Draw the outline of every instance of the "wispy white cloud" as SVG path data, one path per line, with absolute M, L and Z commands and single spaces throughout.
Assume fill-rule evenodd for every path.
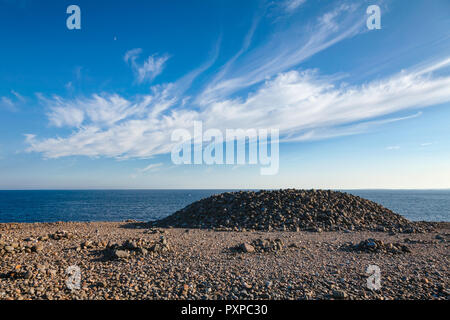
M 242 46 L 238 52 L 221 67 L 219 71 L 211 82 L 210 86 L 217 85 L 217 84 L 227 73 L 229 69 L 240 56 L 247 51 L 250 45 L 256 29 L 258 25 L 261 18 L 261 16 L 255 16 L 252 22 L 251 26 L 244 39 Z
M 149 172 L 157 172 L 163 165 L 163 163 L 153 163 L 155 164 L 151 164 L 143 168 L 135 170 L 137 171 L 129 176 L 134 179 L 135 179 L 139 176 Z
M 0 98 L 0 106 L 10 111 L 16 111 L 16 107 L 12 100 L 9 98 L 4 96 Z
M 307 131 L 298 135 L 294 135 L 296 134 L 286 136 L 283 140 L 284 142 L 305 141 L 321 140 L 326 139 L 338 137 L 347 136 L 365 133 L 375 128 L 383 125 L 389 123 L 406 120 L 418 117 L 422 114 L 422 112 L 418 112 L 409 116 L 401 117 L 394 117 L 380 120 L 366 121 L 361 122 L 356 124 L 352 123 L 345 125 L 341 125 L 333 127 L 325 127 L 315 128 Z
M 165 54 L 161 56 L 155 54 L 149 57 L 141 64 L 136 61 L 142 52 L 142 49 L 138 48 L 127 51 L 124 57 L 125 62 L 129 63 L 136 75 L 136 79 L 138 83 L 142 83 L 146 81 L 152 81 L 160 74 L 161 74 L 165 66 L 166 61 L 169 59 L 169 55 Z
M 206 106 L 215 101 L 223 99 L 235 92 L 263 82 L 279 73 L 289 70 L 314 55 L 345 39 L 355 36 L 364 30 L 365 21 L 361 15 L 357 12 L 358 6 L 342 4 L 311 22 L 307 29 L 315 32 L 301 32 L 297 30 L 305 30 L 304 26 L 295 24 L 291 28 L 274 33 L 265 44 L 253 49 L 240 59 L 233 57 L 226 65 L 225 72 L 221 72 L 220 81 L 212 81 L 197 98 L 195 102 Z
M 1 96 L 0 99 L 0 108 L 13 112 L 17 112 L 20 108 L 20 106 L 26 103 L 27 99 L 14 90 L 10 90 L 11 95 L 9 96 Z
M 290 13 L 291 12 L 295 11 L 297 9 L 307 1 L 305 0 L 285 0 L 282 4 L 283 7 L 285 11 Z
M 424 65 L 416 66 L 375 81 L 369 81 L 359 85 L 340 86 L 334 76 L 323 76 L 316 70 L 297 71 L 299 63 L 330 46 L 360 33 L 365 24 L 364 15 L 360 14 L 356 5 L 343 4 L 313 20 L 305 28 L 314 32 L 298 32 L 298 26 L 274 33 L 266 44 L 249 49 L 259 20 L 255 18 L 244 40 L 240 50 L 225 63 L 198 94 L 186 96 L 186 92 L 197 77 L 208 69 L 216 62 L 220 46 L 220 37 L 211 57 L 202 65 L 175 82 L 152 87 L 149 94 L 126 98 L 117 94 L 95 94 L 89 97 L 67 99 L 57 96 L 48 98 L 40 95 L 40 100 L 47 108 L 49 122 L 54 126 L 72 128 L 72 133 L 66 137 L 40 138 L 32 134 L 25 135 L 29 152 L 41 152 L 47 158 L 81 155 L 92 157 L 137 158 L 148 158 L 171 152 L 173 144 L 169 139 L 173 130 L 180 128 L 191 129 L 194 121 L 202 121 L 205 129 L 216 128 L 224 131 L 228 128 L 275 128 L 280 130 L 281 141 L 301 141 L 323 139 L 362 133 L 390 122 L 403 121 L 421 114 L 417 109 L 450 102 L 450 77 L 447 71 L 450 64 L 450 57 Z M 141 65 L 136 61 L 142 53 L 142 49 L 132 49 L 125 54 L 124 59 L 135 70 L 138 82 L 154 79 L 161 72 L 168 58 L 152 56 Z M 246 95 L 239 94 L 241 89 L 246 89 Z
M 64 126 L 75 127 L 79 127 L 87 118 L 93 125 L 104 126 L 102 125 L 110 126 L 121 120 L 143 111 L 143 105 L 150 102 L 145 99 L 141 101 L 137 102 L 133 105 L 127 100 L 115 94 L 102 96 L 95 94 L 89 98 L 81 98 L 73 100 L 66 100 L 58 96 L 54 96 L 49 99 L 39 94 L 40 101 L 44 103 L 50 110 L 47 115 L 51 124 L 60 127 Z
M 17 92 L 13 90 L 11 90 L 11 94 L 16 98 L 18 102 L 23 103 L 24 103 L 28 100 L 26 98 Z
M 197 68 L 191 71 L 179 79 L 174 83 L 170 85 L 171 87 L 171 94 L 178 96 L 184 95 L 184 92 L 188 90 L 196 78 L 210 68 L 216 61 L 218 57 L 220 49 L 221 43 L 221 37 L 220 35 L 212 51 L 212 53 L 205 63 L 204 63 Z
M 155 171 L 162 166 L 163 166 L 163 163 L 154 163 L 156 164 L 151 164 L 147 166 L 146 167 L 139 170 L 142 173 L 150 171 Z
M 194 121 L 202 121 L 205 128 L 217 128 L 223 131 L 227 128 L 280 128 L 281 141 L 321 139 L 359 133 L 375 126 L 419 116 L 420 112 L 404 117 L 392 117 L 393 114 L 430 106 L 450 101 L 450 76 L 435 76 L 431 73 L 422 73 L 423 69 L 412 71 L 403 71 L 380 80 L 370 82 L 356 86 L 338 87 L 326 77 L 322 77 L 315 71 L 290 71 L 281 73 L 266 82 L 246 98 L 225 99 L 211 103 L 206 108 L 196 109 L 179 106 L 180 97 L 164 96 L 160 88 L 149 95 L 137 97 L 133 100 L 114 95 L 106 96 L 94 96 L 85 100 L 65 101 L 58 97 L 52 97 L 55 113 L 49 113 L 49 118 L 54 124 L 77 125 L 70 136 L 63 138 L 37 139 L 34 135 L 27 136 L 27 141 L 30 145 L 29 151 L 42 152 L 46 157 L 53 158 L 74 155 L 84 155 L 94 157 L 104 156 L 120 158 L 150 158 L 159 154 L 169 153 L 173 146 L 170 137 L 172 131 L 178 128 L 192 128 Z M 430 70 L 441 70 L 432 66 Z M 441 62 L 434 64 L 440 66 Z
M 399 150 L 400 148 L 400 146 L 389 146 L 385 148 L 388 150 Z
M 136 60 L 141 53 L 142 53 L 142 49 L 140 48 L 136 48 L 127 51 L 124 56 L 124 61 L 127 63 L 131 61 L 132 62 L 136 62 Z

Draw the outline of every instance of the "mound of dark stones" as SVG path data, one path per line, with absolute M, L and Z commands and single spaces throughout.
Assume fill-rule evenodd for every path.
M 433 228 L 431 224 L 412 222 L 384 207 L 376 203 L 363 198 L 346 193 L 328 190 L 308 190 L 286 189 L 272 191 L 262 190 L 257 192 L 249 191 L 230 192 L 219 194 L 197 201 L 161 220 L 152 222 L 151 225 L 162 227 L 191 228 L 205 228 L 218 230 L 231 231 L 259 230 L 264 231 L 298 231 L 302 230 L 313 231 L 340 231 L 357 230 L 410 233 L 427 231 Z

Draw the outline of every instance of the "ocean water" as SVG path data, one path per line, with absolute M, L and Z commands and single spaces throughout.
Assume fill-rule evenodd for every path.
M 193 202 L 225 190 L 65 190 L 61 191 L 49 190 L 41 190 L 37 191 L 0 191 L 0 222 L 44 222 L 67 221 L 122 221 L 128 219 L 133 219 L 141 221 L 148 221 L 163 218 Z M 411 220 L 440 221 L 450 221 L 450 190 L 355 190 L 345 191 L 379 203 Z
M 219 190 L 37 190 L 30 191 L 0 191 L 0 222 L 44 222 L 67 221 L 122 221 L 128 219 L 143 221 L 155 220 L 167 216 L 191 203 L 216 193 L 223 192 Z
M 374 201 L 412 221 L 450 221 L 450 190 L 351 190 L 346 192 Z

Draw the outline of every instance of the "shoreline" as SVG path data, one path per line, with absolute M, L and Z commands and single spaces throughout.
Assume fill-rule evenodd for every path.
M 0 293 L 0 299 L 192 299 L 427 299 L 450 299 L 448 259 L 448 242 L 450 238 L 450 222 L 436 223 L 436 230 L 428 233 L 396 233 L 365 231 L 331 231 L 327 232 L 291 231 L 222 231 L 207 229 L 169 228 L 150 228 L 146 222 L 62 222 L 0 223 Z M 381 288 L 376 292 L 366 287 L 369 275 L 365 273 L 369 265 L 378 265 L 381 270 Z M 374 252 L 344 250 L 350 245 L 357 249 L 359 243 L 371 239 L 383 241 L 382 251 Z M 78 266 L 81 272 L 80 288 L 73 291 L 67 288 L 67 267 Z M 408 248 L 409 252 L 393 251 L 385 248 L 396 248 L 397 244 Z M 244 244 L 254 246 L 254 250 L 239 250 Z M 259 242 L 267 242 L 268 247 L 256 247 Z M 127 255 L 116 257 L 117 251 L 124 251 Z
M 98 223 L 102 224 L 113 223 L 136 223 L 140 224 L 147 225 L 147 227 L 152 227 L 152 224 L 163 219 L 162 217 L 161 219 L 151 220 L 150 221 L 144 220 L 129 219 L 123 220 L 124 219 L 112 220 L 102 220 L 78 221 L 74 220 L 62 221 L 47 221 L 25 222 L 20 221 L 18 222 L 0 222 L 0 229 L 2 225 L 38 225 L 69 224 L 81 224 Z M 415 220 L 409 220 L 410 222 L 417 223 L 423 223 L 437 226 L 441 225 L 445 228 L 446 224 L 450 225 L 450 221 L 437 221 Z M 178 228 L 181 229 L 200 229 L 202 228 Z M 172 229 L 175 227 L 169 227 L 165 229 Z M 206 231 L 207 228 L 202 229 Z

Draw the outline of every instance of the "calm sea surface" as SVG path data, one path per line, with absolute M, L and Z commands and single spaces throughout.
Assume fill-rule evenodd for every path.
M 120 221 L 128 219 L 147 221 L 162 218 L 191 203 L 200 199 L 224 191 L 222 190 L 82 190 L 67 190 L 61 191 L 42 190 L 38 191 L 0 191 L 0 222 L 43 222 L 66 221 Z M 450 221 L 450 190 L 425 190 L 421 191 L 391 190 L 353 190 L 348 192 L 375 201 L 411 220 L 442 221 Z

